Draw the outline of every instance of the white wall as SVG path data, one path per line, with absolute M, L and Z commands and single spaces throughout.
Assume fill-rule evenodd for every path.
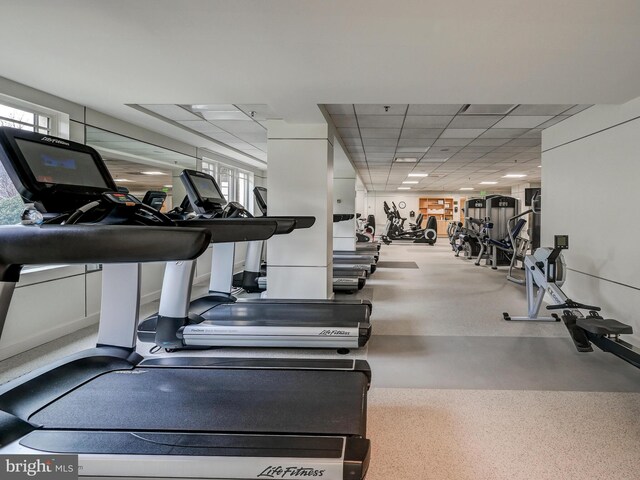
M 602 306 L 605 315 L 633 325 L 637 338 L 640 338 L 640 317 L 637 310 L 640 305 L 640 277 L 637 270 L 640 265 L 640 249 L 635 247 L 640 233 L 637 208 L 638 182 L 640 178 L 640 163 L 637 156 L 640 151 L 640 97 L 623 105 L 605 105 L 595 106 L 543 132 L 542 145 L 542 182 L 543 188 L 542 245 L 553 245 L 553 234 L 569 234 L 571 246 L 564 256 L 570 269 L 564 290 L 573 300 Z

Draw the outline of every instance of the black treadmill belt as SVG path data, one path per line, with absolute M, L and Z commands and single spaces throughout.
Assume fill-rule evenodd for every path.
M 232 435 L 130 432 L 78 431 L 64 431 L 36 430 L 25 437 L 19 442 L 23 446 L 46 452 L 77 454 L 157 455 L 223 456 L 324 458 L 338 458 L 342 457 L 343 443 L 342 438 L 322 437 L 301 437 L 242 435 Z
M 111 372 L 103 375 L 70 392 L 30 417 L 29 421 L 46 429 L 190 432 L 258 433 L 338 435 L 364 435 L 365 419 L 362 412 L 368 380 L 364 374 L 328 371 L 254 370 L 226 370 L 141 367 L 133 370 Z
M 238 303 L 220 304 L 212 308 L 202 315 L 204 319 L 214 321 L 218 324 L 226 324 L 260 326 L 314 326 L 324 327 L 328 326 L 357 327 L 359 323 L 368 323 L 370 309 L 365 305 L 352 305 L 354 306 L 320 304 L 314 305 L 310 308 L 302 304 L 267 304 L 236 302 Z

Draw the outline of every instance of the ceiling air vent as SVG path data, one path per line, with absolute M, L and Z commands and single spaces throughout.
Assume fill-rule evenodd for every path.
M 512 111 L 515 107 L 519 106 L 516 104 L 467 104 L 462 107 L 459 113 L 465 115 L 505 115 Z

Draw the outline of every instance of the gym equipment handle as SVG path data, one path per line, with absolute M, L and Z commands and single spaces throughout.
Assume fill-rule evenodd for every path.
M 589 305 L 579 303 L 569 299 L 565 303 L 556 305 L 549 305 L 545 308 L 548 310 L 574 309 L 583 309 L 593 311 L 600 311 L 601 309 L 600 307 Z

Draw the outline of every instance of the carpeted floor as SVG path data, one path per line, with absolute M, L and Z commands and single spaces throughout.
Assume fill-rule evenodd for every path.
M 524 288 L 506 281 L 504 269 L 493 271 L 454 256 L 441 238 L 435 246 L 394 243 L 381 249 L 381 262 L 415 262 L 419 268 L 379 268 L 358 295 L 340 295 L 336 298 L 370 298 L 374 304 L 372 320 L 374 335 L 367 348 L 349 353 L 350 357 L 369 359 L 373 372 L 373 384 L 369 394 L 368 435 L 372 442 L 372 458 L 367 480 L 569 480 L 598 479 L 638 480 L 640 476 L 640 371 L 606 353 L 577 354 L 562 323 L 504 322 L 502 312 L 520 314 L 526 311 Z M 0 383 L 95 342 L 96 328 L 90 328 L 0 363 Z M 239 349 L 208 350 L 205 355 L 266 356 L 337 356 L 334 350 Z M 157 309 L 157 303 L 145 306 L 145 314 Z M 142 344 L 139 351 L 146 353 L 149 346 Z

